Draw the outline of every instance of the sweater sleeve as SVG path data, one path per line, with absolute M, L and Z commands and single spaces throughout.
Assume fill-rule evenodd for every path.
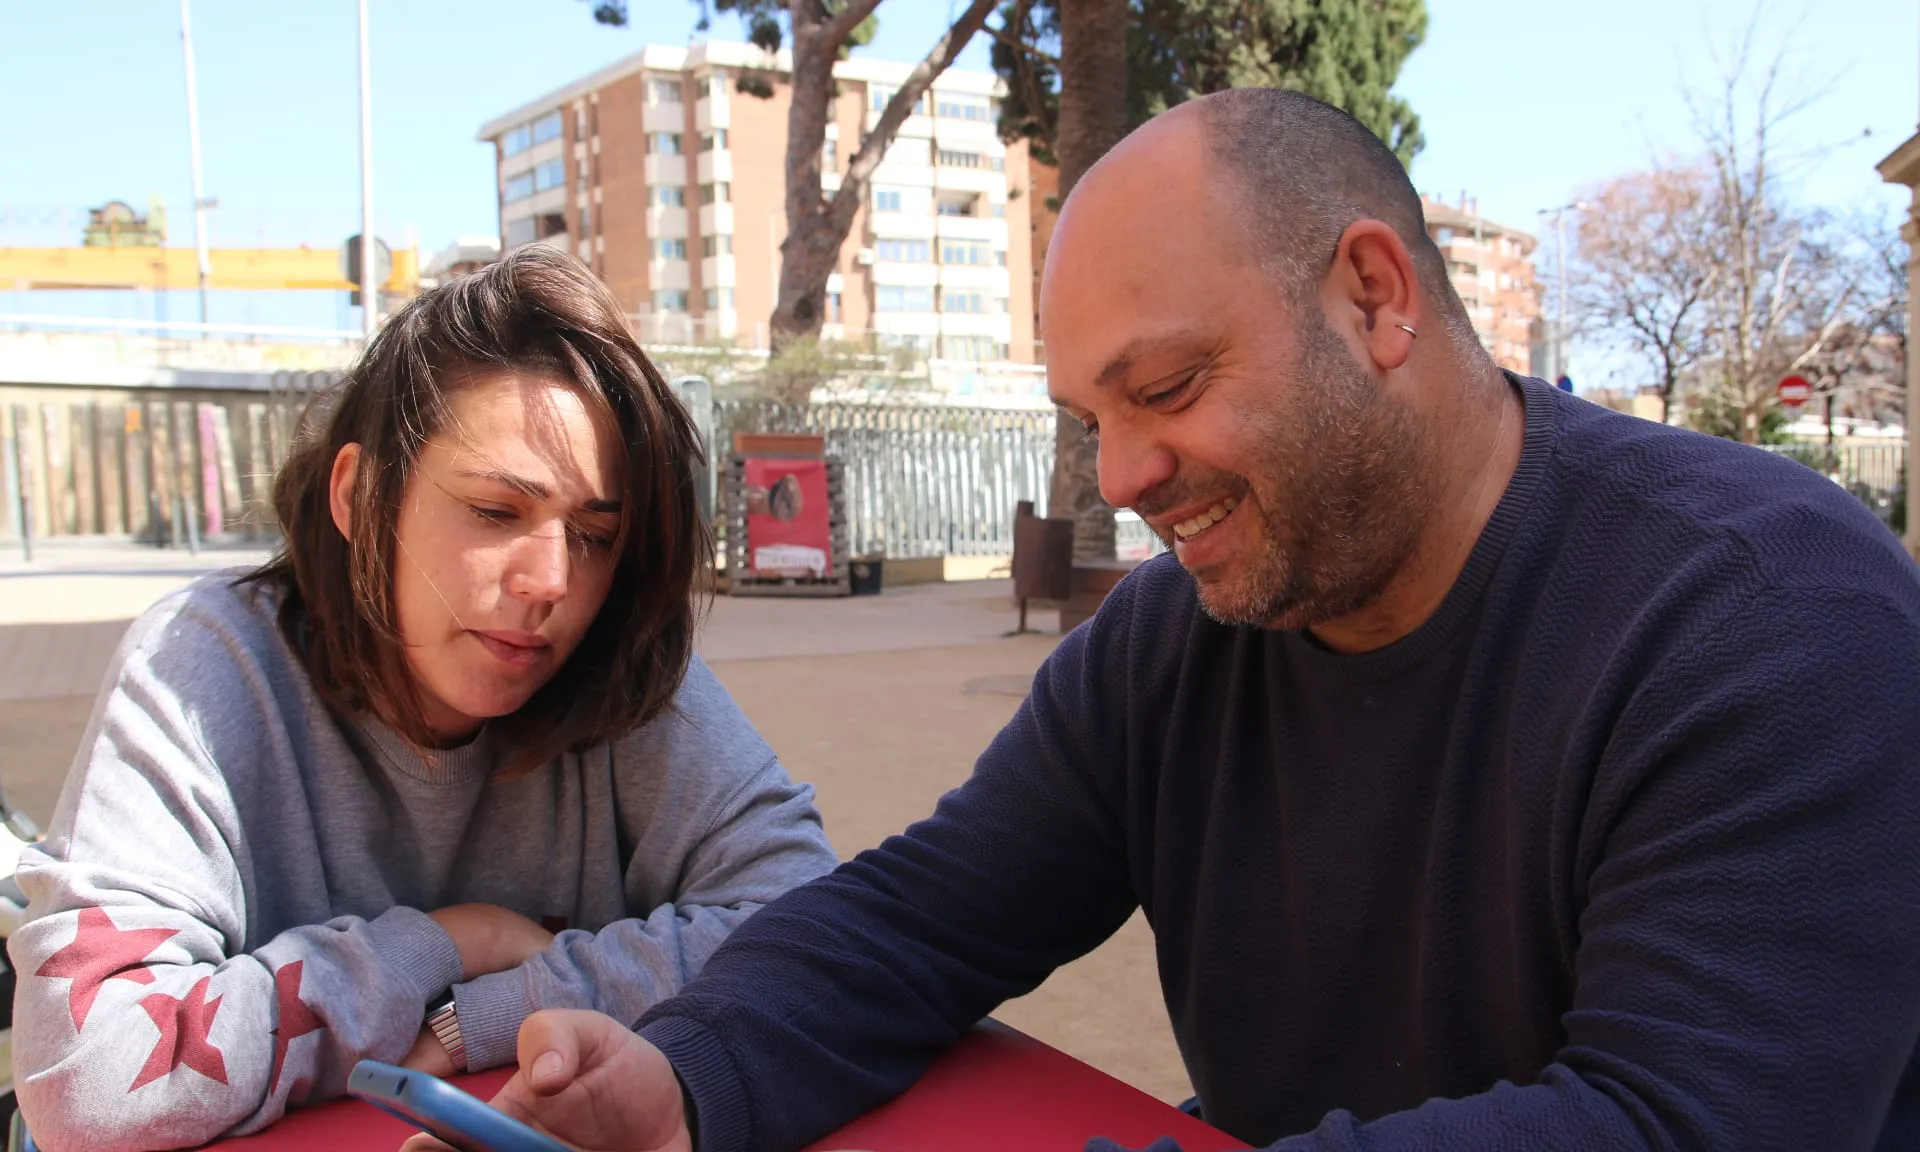
M 479 1069 L 513 1062 L 519 1026 L 534 1010 L 591 1007 L 633 1025 L 648 1008 L 681 990 L 729 935 L 765 904 L 834 868 L 838 862 L 825 836 L 810 786 L 794 782 L 705 664 L 694 661 L 673 711 L 616 750 L 616 774 L 660 783 L 654 788 L 632 787 L 621 797 L 623 827 L 636 844 L 627 865 L 626 889 L 635 914 L 595 932 L 562 931 L 550 949 L 514 970 L 486 975 L 454 988 L 470 1068 Z
M 1057 967 L 1089 951 L 1119 928 L 1135 907 L 1114 785 L 1095 778 L 1096 765 L 1118 778 L 1123 766 L 1117 750 L 1094 747 L 1105 672 L 1114 656 L 1103 632 L 1090 626 L 1071 633 L 1044 665 L 1016 716 L 979 759 L 971 779 L 941 799 L 933 815 L 765 908 L 740 928 L 682 993 L 647 1012 L 639 1031 L 670 1058 L 695 1103 L 702 1151 L 801 1147 L 907 1088 L 936 1056 L 997 1005 L 1036 987 Z
M 1914 844 L 1920 825 L 1920 624 L 1913 609 L 1860 593 L 1795 590 L 1759 594 L 1706 631 L 1675 637 L 1615 718 L 1578 838 L 1576 987 L 1558 1057 L 1528 1084 L 1501 1083 L 1472 1098 L 1437 1100 L 1365 1123 L 1336 1110 L 1315 1131 L 1276 1143 L 1274 1152 L 1393 1152 L 1456 1147 L 1499 1150 L 1813 1148 L 1874 1149 L 1920 1033 L 1920 855 Z
M 371 920 L 348 917 L 284 932 L 249 952 L 248 859 L 273 846 L 250 844 L 217 749 L 245 764 L 244 744 L 273 740 L 260 670 L 218 622 L 176 605 L 135 624 L 117 657 L 45 841 L 24 853 L 18 876 L 30 901 L 29 920 L 7 943 L 18 977 L 14 1026 L 16 1095 L 36 1142 L 52 1152 L 178 1148 L 265 1127 L 294 1103 L 338 1095 L 358 1058 L 402 1058 L 418 1033 L 423 1003 L 460 976 L 459 956 L 450 938 L 422 912 L 396 907 Z

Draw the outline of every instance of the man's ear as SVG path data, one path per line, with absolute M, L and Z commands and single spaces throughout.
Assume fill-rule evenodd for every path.
M 1421 321 L 1419 284 L 1408 252 L 1398 233 L 1382 220 L 1362 219 L 1350 225 L 1342 235 L 1328 279 L 1329 306 L 1380 370 L 1393 370 L 1403 365 L 1410 355 Z
M 343 537 L 351 538 L 351 525 L 352 499 L 362 447 L 357 443 L 350 443 L 343 446 L 337 454 L 333 463 L 329 484 L 330 511 L 334 524 Z

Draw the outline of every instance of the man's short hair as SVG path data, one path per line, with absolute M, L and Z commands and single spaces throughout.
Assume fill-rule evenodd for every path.
M 1328 269 L 1344 230 L 1359 219 L 1377 219 L 1392 227 L 1408 251 L 1422 290 L 1451 330 L 1471 332 L 1471 324 L 1447 274 L 1444 259 L 1426 231 L 1422 203 L 1398 158 L 1368 129 L 1343 111 L 1295 91 L 1273 88 L 1240 88 L 1212 94 L 1198 104 L 1208 131 L 1210 157 L 1232 177 L 1232 191 L 1246 209 L 1245 217 L 1264 266 L 1296 300 L 1314 293 Z

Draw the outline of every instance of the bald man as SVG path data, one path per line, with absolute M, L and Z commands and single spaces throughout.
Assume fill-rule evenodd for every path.
M 1014 719 L 930 818 L 753 916 L 686 991 L 627 1028 L 591 1014 L 540 1015 L 522 1029 L 519 1071 L 498 1102 L 586 1148 L 686 1149 L 793 1149 L 907 1088 L 937 1052 L 1006 999 L 1026 993 L 1144 909 L 1154 930 L 1166 1004 L 1206 1120 L 1249 1143 L 1287 1149 L 1864 1149 L 1920 1147 L 1920 576 L 1891 535 L 1845 492 L 1804 467 L 1743 447 L 1607 412 L 1489 362 L 1424 230 L 1419 201 L 1392 155 L 1349 117 L 1293 94 L 1254 89 L 1195 100 L 1142 127 L 1086 176 L 1067 202 L 1050 250 L 1042 299 L 1052 395 L 1098 438 L 1102 494 L 1139 512 L 1173 547 L 1123 580 L 1093 621 L 1061 641 Z

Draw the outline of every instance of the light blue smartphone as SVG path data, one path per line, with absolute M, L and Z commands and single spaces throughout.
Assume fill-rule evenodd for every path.
M 431 1075 L 370 1060 L 361 1060 L 354 1067 L 347 1082 L 349 1094 L 384 1110 L 463 1152 L 570 1152 L 565 1145 L 496 1110 L 471 1095 Z

